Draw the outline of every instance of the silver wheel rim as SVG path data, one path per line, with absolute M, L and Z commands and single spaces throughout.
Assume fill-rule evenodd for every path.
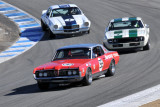
M 112 63 L 111 68 L 111 72 L 114 73 L 115 73 L 115 65 L 116 64 Z
M 89 71 L 88 78 L 89 76 L 89 81 L 91 84 L 92 80 L 92 75 Z

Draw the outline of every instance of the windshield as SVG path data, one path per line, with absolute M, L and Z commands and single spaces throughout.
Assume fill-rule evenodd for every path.
M 81 13 L 80 9 L 76 7 L 69 7 L 67 8 L 63 8 L 53 9 L 51 15 L 51 17 L 55 17 L 67 15 L 80 15 Z
M 54 60 L 63 59 L 90 59 L 91 57 L 91 50 L 88 48 L 75 48 L 71 49 L 66 49 L 58 50 L 55 56 Z
M 125 21 L 115 22 L 111 22 L 110 27 L 109 25 L 109 30 L 114 30 L 127 29 L 139 28 L 143 28 L 143 25 L 141 21 L 139 20 L 136 20 L 132 21 Z

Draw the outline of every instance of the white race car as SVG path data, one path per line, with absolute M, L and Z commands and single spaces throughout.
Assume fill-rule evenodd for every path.
M 150 46 L 149 39 L 149 27 L 148 25 L 143 23 L 142 19 L 139 17 L 126 17 L 124 18 L 112 19 L 109 24 L 107 28 L 106 29 L 105 36 L 103 42 L 104 46 L 109 49 L 111 50 L 118 49 L 123 49 L 132 48 L 130 49 L 137 48 L 143 48 L 143 50 L 149 50 Z
M 60 34 L 73 34 L 82 32 L 89 33 L 90 31 L 90 27 L 91 23 L 90 21 L 84 14 L 79 7 L 74 4 L 65 4 L 61 5 L 54 5 L 49 7 L 48 10 L 44 10 L 42 11 L 41 22 L 42 29 L 45 31 L 48 28 L 50 36 L 55 37 L 55 35 Z

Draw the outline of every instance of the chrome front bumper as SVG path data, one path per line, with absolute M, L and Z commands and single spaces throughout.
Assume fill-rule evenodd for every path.
M 89 30 L 89 27 L 84 27 L 86 28 L 78 28 L 80 29 L 76 31 L 72 31 L 72 30 L 76 30 L 75 29 L 71 29 L 71 30 L 70 32 L 66 32 L 63 30 L 54 30 L 53 33 L 56 34 L 74 34 L 87 31 Z M 68 28 L 68 30 L 69 30 L 69 29 Z
M 108 49 L 123 49 L 127 48 L 125 49 L 130 48 L 140 48 L 145 46 L 145 45 L 144 41 L 136 42 L 122 43 L 108 43 L 106 39 L 106 41 L 104 40 L 103 42 L 104 46 Z
M 77 82 L 82 80 L 83 78 L 84 77 L 76 76 L 64 76 L 50 77 L 41 77 L 37 78 L 34 73 L 33 75 L 35 80 L 36 80 L 40 82 L 46 82 L 59 83 L 65 83 L 76 82 L 77 80 Z

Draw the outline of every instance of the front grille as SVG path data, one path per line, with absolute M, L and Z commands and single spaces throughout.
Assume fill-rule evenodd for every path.
M 36 73 L 36 77 L 53 77 L 58 76 L 58 71 L 52 70 L 47 70 L 43 71 L 36 71 L 35 75 Z M 47 76 L 43 75 L 46 73 L 47 73 Z M 40 76 L 40 72 L 41 74 L 43 76 Z
M 79 70 L 77 69 L 63 69 L 59 70 L 59 76 L 68 76 L 75 75 L 79 75 Z M 71 71 L 71 75 L 68 75 L 68 72 Z M 76 71 L 76 74 L 73 74 L 73 71 Z
M 64 30 L 64 32 L 74 32 L 79 31 L 79 29 L 76 29 L 72 30 Z
M 79 25 L 73 25 L 71 26 L 63 26 L 64 30 L 70 30 L 75 29 L 79 29 Z
M 130 37 L 128 38 L 121 38 L 109 39 L 108 42 L 111 43 L 123 43 L 136 42 L 144 41 L 144 37 Z

